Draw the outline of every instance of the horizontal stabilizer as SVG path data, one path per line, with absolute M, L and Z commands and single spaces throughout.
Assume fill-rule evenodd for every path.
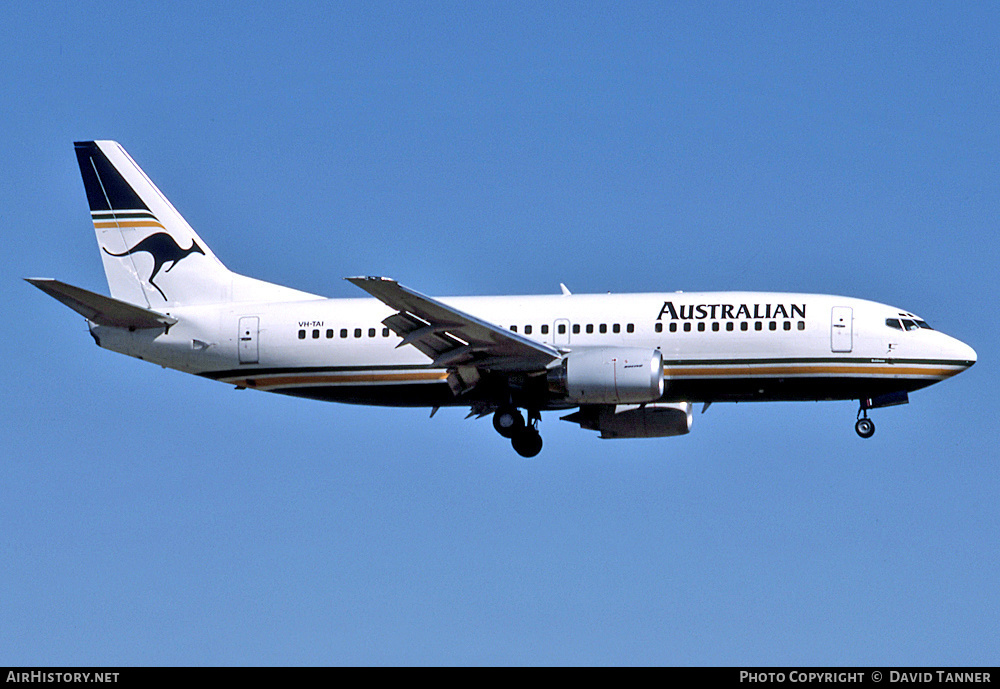
M 175 318 L 113 298 L 102 295 L 49 278 L 29 278 L 25 280 L 98 325 L 137 329 L 169 327 L 177 322 Z

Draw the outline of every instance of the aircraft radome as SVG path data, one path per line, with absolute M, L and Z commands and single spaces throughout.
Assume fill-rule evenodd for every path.
M 84 316 L 98 346 L 239 387 L 327 401 L 386 406 L 469 407 L 471 416 L 492 415 L 495 428 L 524 457 L 536 456 L 543 444 L 537 428 L 543 411 L 565 411 L 561 418 L 611 438 L 647 438 L 687 434 L 692 426 L 692 403 L 755 401 L 860 400 L 856 432 L 866 439 L 875 432 L 868 410 L 907 402 L 909 393 L 955 375 L 977 361 L 973 348 L 938 331 L 910 311 L 856 298 L 812 294 L 729 292 L 578 295 L 564 288 L 559 295 L 431 298 L 384 277 L 347 278 L 373 298 L 331 299 L 237 274 L 228 270 L 118 143 L 94 140 L 74 144 L 111 298 L 51 279 L 27 280 Z

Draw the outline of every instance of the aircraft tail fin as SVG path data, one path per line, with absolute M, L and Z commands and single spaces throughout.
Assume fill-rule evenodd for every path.
M 111 141 L 88 141 L 74 144 L 109 287 L 113 298 L 146 307 L 227 301 L 232 276 L 180 214 L 118 143 Z
M 74 144 L 111 294 L 115 299 L 155 310 L 168 306 L 255 300 L 289 300 L 315 297 L 311 295 L 236 274 L 226 268 L 119 143 L 112 141 L 87 141 Z

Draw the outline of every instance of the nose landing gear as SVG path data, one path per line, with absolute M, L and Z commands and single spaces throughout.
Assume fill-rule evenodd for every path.
M 875 429 L 874 423 L 869 418 L 860 418 L 855 425 L 855 429 L 858 435 L 863 438 L 870 438 L 874 435 Z
M 875 434 L 875 424 L 868 418 L 867 409 L 862 402 L 862 405 L 858 412 L 858 420 L 856 421 L 855 428 L 857 434 L 862 438 L 869 439 Z
M 859 403 L 858 419 L 855 425 L 855 429 L 859 436 L 866 439 L 872 437 L 875 431 L 875 425 L 868 417 L 868 410 L 873 409 L 908 404 L 908 393 L 904 391 L 894 391 L 868 398 L 860 398 Z

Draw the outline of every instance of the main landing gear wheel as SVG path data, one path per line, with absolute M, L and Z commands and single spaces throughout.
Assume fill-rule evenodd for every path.
M 872 437 L 875 432 L 875 425 L 871 420 L 866 417 L 860 419 L 856 422 L 855 429 L 859 436 L 866 439 Z
M 530 458 L 539 454 L 542 448 L 543 442 L 539 433 L 534 427 L 526 427 L 522 429 L 511 438 L 511 443 L 514 450 L 523 457 Z
M 493 417 L 493 425 L 496 431 L 502 436 L 509 439 L 513 438 L 525 428 L 525 422 L 520 412 L 514 407 L 503 407 L 496 411 Z
M 522 457 L 529 458 L 538 455 L 542 448 L 543 443 L 540 435 L 536 427 L 540 421 L 540 414 L 535 410 L 528 410 L 528 419 L 527 424 L 517 430 L 511 437 L 512 448 Z M 520 415 L 518 412 L 518 417 L 520 420 Z

